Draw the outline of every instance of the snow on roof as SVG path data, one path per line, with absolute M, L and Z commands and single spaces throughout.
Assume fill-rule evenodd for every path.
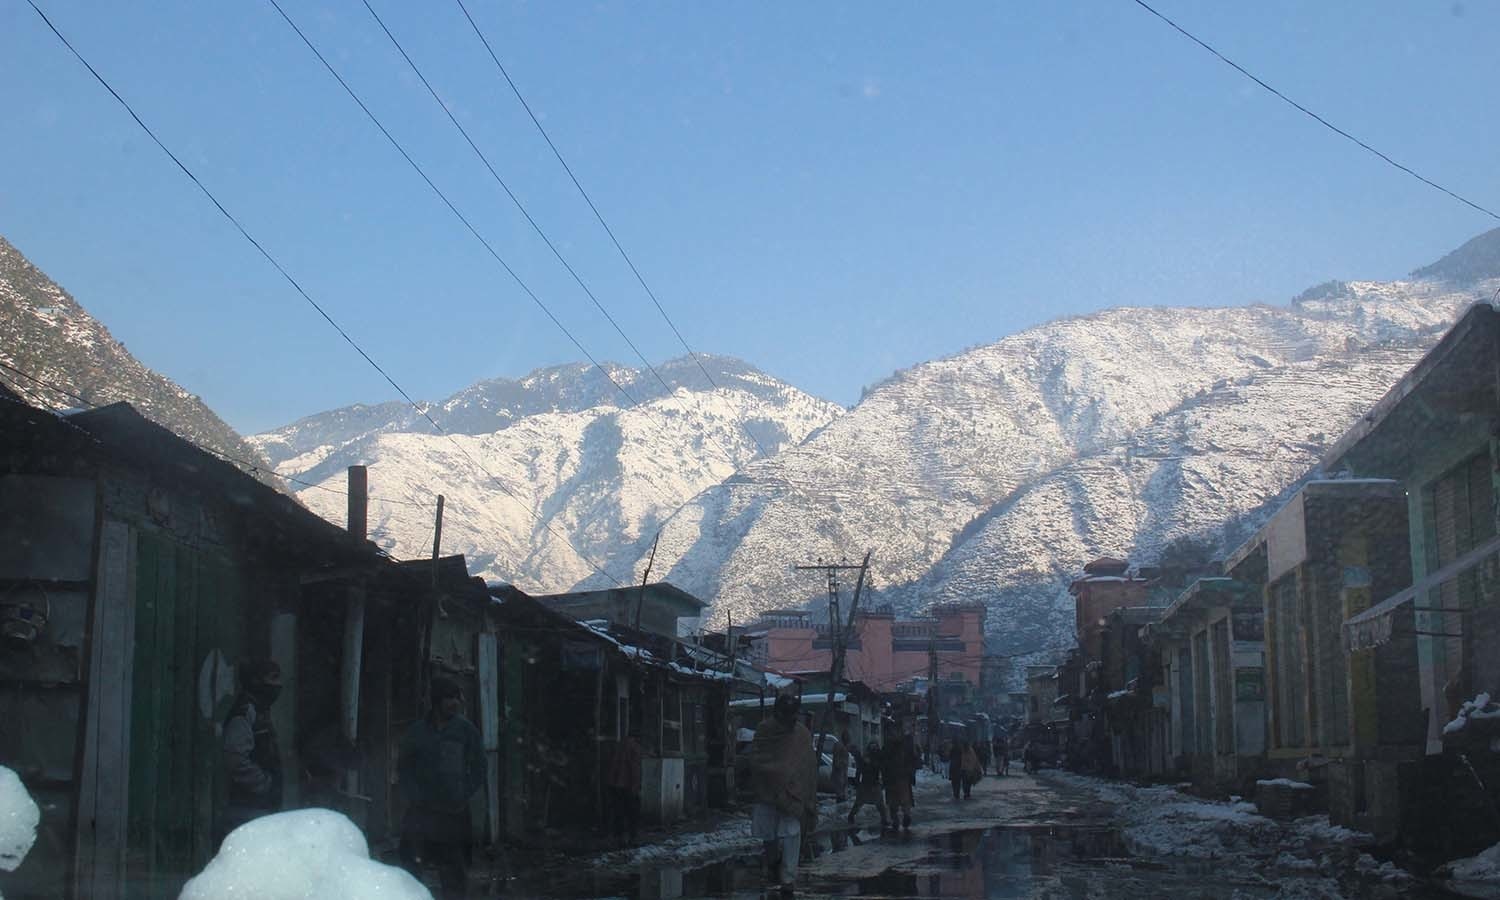
M 1310 480 L 1305 484 L 1312 485 L 1343 484 L 1400 484 L 1400 480 L 1384 478 L 1323 478 Z

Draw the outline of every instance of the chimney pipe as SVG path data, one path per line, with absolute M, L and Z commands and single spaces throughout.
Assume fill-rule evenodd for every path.
M 368 490 L 368 471 L 365 465 L 353 465 L 348 467 L 348 531 L 363 541 L 367 536 Z

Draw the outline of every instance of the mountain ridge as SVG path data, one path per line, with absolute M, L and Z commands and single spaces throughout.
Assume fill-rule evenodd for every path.
M 281 488 L 279 481 L 264 474 L 269 468 L 264 457 L 199 398 L 163 375 L 143 365 L 71 295 L 26 258 L 11 242 L 0 236 L 0 361 L 52 387 L 44 387 L 4 369 L 0 375 L 21 396 L 39 407 L 60 411 L 77 405 L 74 394 L 92 406 L 127 401 L 148 418 L 204 448 L 247 465 L 262 480 Z

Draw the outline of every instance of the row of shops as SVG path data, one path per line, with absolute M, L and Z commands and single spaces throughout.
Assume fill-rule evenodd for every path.
M 722 635 L 679 637 L 678 620 L 700 616 L 703 602 L 667 584 L 541 596 L 471 577 L 462 555 L 402 562 L 387 557 L 365 538 L 363 499 L 351 490 L 349 528 L 328 523 L 255 476 L 158 426 L 126 404 L 57 415 L 0 395 L 0 741 L 0 760 L 17 772 L 43 811 L 36 844 L 20 869 L 0 874 L 0 890 L 10 897 L 171 897 L 213 855 L 215 828 L 227 804 L 220 735 L 238 689 L 236 671 L 249 659 L 272 659 L 282 672 L 283 692 L 270 710 L 281 754 L 283 808 L 316 806 L 340 810 L 362 828 L 376 856 L 393 851 L 405 808 L 396 768 L 401 738 L 425 712 L 429 684 L 437 675 L 459 682 L 486 752 L 486 787 L 472 801 L 473 834 L 486 845 L 577 848 L 599 840 L 606 772 L 620 742 L 633 733 L 640 743 L 642 818 L 663 825 L 736 802 L 736 737 L 758 725 L 779 691 L 803 693 L 807 712 L 855 741 L 881 740 L 888 700 L 862 684 L 783 676 L 751 664 L 748 649 Z
M 1287 808 L 1327 810 L 1334 822 L 1440 859 L 1494 844 L 1500 828 L 1500 676 L 1500 541 L 1496 510 L 1500 489 L 1500 315 L 1487 303 L 1473 307 L 1417 366 L 1350 430 L 1253 536 L 1223 561 L 1173 587 L 1166 574 L 1107 559 L 1094 561 L 1072 587 L 1080 609 L 1079 647 L 1057 668 L 1031 673 L 1032 716 L 1066 735 L 1072 765 L 1136 779 L 1190 780 L 1202 790 L 1251 797 L 1295 793 Z

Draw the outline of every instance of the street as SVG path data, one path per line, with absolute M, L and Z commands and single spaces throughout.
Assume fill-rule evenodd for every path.
M 920 777 L 911 831 L 880 833 L 876 812 L 867 808 L 855 828 L 843 823 L 849 806 L 824 800 L 815 858 L 798 869 L 798 897 L 1106 898 L 1329 898 L 1436 897 L 1449 896 L 1364 851 L 1364 836 L 1330 825 L 1322 815 L 1282 823 L 1259 816 L 1250 804 L 1201 801 L 1174 787 L 1147 788 L 1050 771 L 1038 775 L 987 776 L 974 789 L 972 800 L 953 802 L 948 782 L 927 772 Z M 591 897 L 757 897 L 765 891 L 762 861 L 743 814 L 703 833 L 678 835 L 658 843 L 545 868 L 508 883 L 507 895 Z

